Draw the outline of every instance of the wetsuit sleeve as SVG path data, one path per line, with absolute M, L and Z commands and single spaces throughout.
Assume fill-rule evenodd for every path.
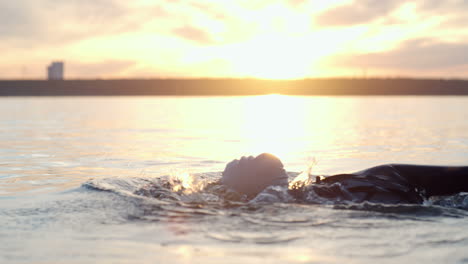
M 411 165 L 393 164 L 391 166 L 404 178 L 408 180 L 408 182 L 417 188 L 425 190 L 426 196 L 443 195 L 447 195 L 462 192 L 468 192 L 468 166 L 460 167 L 430 166 Z

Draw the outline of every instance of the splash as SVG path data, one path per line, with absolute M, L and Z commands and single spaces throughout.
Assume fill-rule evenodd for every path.
M 312 168 L 318 163 L 314 157 L 311 162 L 309 164 L 306 169 L 293 179 L 289 184 L 289 189 L 295 189 L 308 185 L 313 182 L 312 172 Z
M 207 183 L 206 181 L 187 172 L 177 172 L 171 175 L 170 175 L 168 181 L 169 179 L 170 186 L 172 186 L 172 191 L 179 193 L 188 194 L 199 192 L 203 190 Z
M 463 192 L 457 194 L 445 196 L 437 196 L 431 197 L 427 200 L 426 200 L 424 204 L 427 205 L 436 205 L 446 207 L 456 208 L 461 209 L 468 210 L 468 194 L 467 192 Z
M 312 180 L 312 176 L 308 171 L 304 171 L 301 173 L 292 180 L 289 184 L 289 188 L 292 189 L 296 189 L 302 186 L 308 185 Z

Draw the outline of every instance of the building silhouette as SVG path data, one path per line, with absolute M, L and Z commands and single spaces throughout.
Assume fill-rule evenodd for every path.
M 64 63 L 60 61 L 56 61 L 54 62 L 53 62 L 47 67 L 48 79 L 49 80 L 63 80 L 64 78 Z

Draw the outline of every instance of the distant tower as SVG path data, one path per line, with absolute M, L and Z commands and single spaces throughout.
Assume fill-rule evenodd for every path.
M 48 80 L 63 80 L 64 78 L 64 63 L 60 61 L 55 61 L 57 62 L 52 62 L 47 68 L 48 76 Z

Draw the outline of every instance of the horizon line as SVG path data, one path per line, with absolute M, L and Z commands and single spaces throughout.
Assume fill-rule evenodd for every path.
M 296 81 L 319 80 L 445 80 L 468 81 L 468 77 L 430 77 L 408 76 L 369 76 L 365 77 L 359 76 L 335 76 L 333 77 L 316 77 L 294 78 L 277 79 L 271 78 L 247 77 L 128 77 L 106 78 L 102 78 L 98 77 L 94 78 L 65 78 L 61 80 L 51 80 L 44 78 L 33 79 L 25 78 L 0 79 L 0 81 L 48 81 L 52 82 L 71 81 L 130 81 L 149 80 L 147 81 L 156 80 L 188 80 L 186 81 L 195 80 L 242 80 L 265 81 Z

